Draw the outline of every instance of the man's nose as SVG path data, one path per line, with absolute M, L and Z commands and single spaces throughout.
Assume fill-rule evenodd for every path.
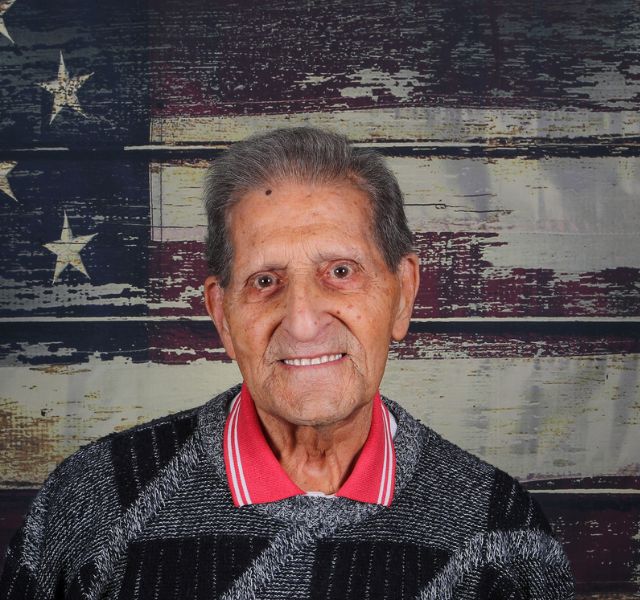
M 286 292 L 286 300 L 284 308 L 284 316 L 282 325 L 293 339 L 300 342 L 308 342 L 316 340 L 330 322 L 331 317 L 327 310 L 327 300 L 317 282 L 297 279 L 289 280 Z

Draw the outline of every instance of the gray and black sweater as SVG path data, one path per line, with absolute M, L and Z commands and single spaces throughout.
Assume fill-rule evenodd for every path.
M 420 598 L 424 600 L 537 599 L 565 599 L 574 597 L 572 576 L 560 545 L 551 537 L 548 523 L 533 499 L 511 477 L 449 443 L 417 421 L 393 401 L 383 399 L 398 421 L 395 443 L 397 460 L 395 497 L 390 507 L 360 503 L 348 499 L 300 496 L 269 504 L 234 507 L 228 487 L 223 460 L 222 439 L 228 404 L 240 389 L 234 387 L 201 407 L 111 435 L 84 448 L 65 460 L 50 476 L 34 502 L 24 524 L 12 541 L 0 585 L 0 597 L 7 600 L 68 598 L 177 599 L 303 598 L 330 599 Z

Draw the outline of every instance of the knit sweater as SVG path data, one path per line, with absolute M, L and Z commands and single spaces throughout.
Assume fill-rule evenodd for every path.
M 572 599 L 574 586 L 566 558 L 535 501 L 511 477 L 453 445 L 417 421 L 393 401 L 382 398 L 397 420 L 395 497 L 390 507 L 357 502 L 346 498 L 298 496 L 271 503 L 234 507 L 227 483 L 221 443 L 228 404 L 239 391 L 237 386 L 200 407 L 111 435 L 85 447 L 64 461 L 48 478 L 10 546 L 0 586 L 0 597 L 8 600 L 68 598 L 261 599 L 305 598 L 324 599 L 402 598 L 479 600 Z

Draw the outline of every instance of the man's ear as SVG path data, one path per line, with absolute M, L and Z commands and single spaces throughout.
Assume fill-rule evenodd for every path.
M 224 312 L 223 299 L 224 301 L 224 288 L 220 285 L 218 276 L 208 276 L 205 281 L 204 286 L 204 291 L 205 303 L 207 311 L 214 323 L 226 351 L 229 356 L 234 360 L 236 357 L 227 321 Z
M 396 315 L 392 330 L 392 336 L 393 340 L 398 341 L 402 340 L 407 333 L 409 326 L 414 303 L 419 287 L 420 274 L 419 269 L 419 257 L 414 253 L 406 255 L 402 258 L 397 272 L 400 282 L 400 293 Z

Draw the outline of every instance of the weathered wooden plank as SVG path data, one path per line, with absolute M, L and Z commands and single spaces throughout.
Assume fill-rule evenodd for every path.
M 415 241 L 422 258 L 423 284 L 415 312 L 418 317 L 517 316 L 631 316 L 640 314 L 640 213 L 637 209 L 637 196 L 640 185 L 640 158 L 607 158 L 530 160 L 508 159 L 394 158 L 391 162 L 406 192 L 410 225 L 417 231 Z M 200 289 L 207 272 L 202 257 L 204 222 L 200 188 L 206 161 L 155 163 L 126 157 L 122 159 L 58 160 L 30 159 L 13 164 L 6 180 L 13 198 L 0 190 L 0 242 L 5 250 L 0 257 L 3 276 L 0 309 L 1 316 L 140 316 L 148 313 L 191 316 L 204 314 Z M 61 239 L 65 214 L 73 236 L 93 235 L 77 252 L 87 273 L 68 266 L 54 279 L 57 257 L 48 245 Z
M 52 160 L 36 158 L 15 164 L 7 177 L 14 199 L 0 193 L 0 244 L 3 249 L 0 259 L 0 311 L 6 310 L 14 314 L 31 315 L 51 311 L 58 315 L 141 315 L 146 313 L 150 246 L 149 239 L 149 190 L 147 161 L 98 159 Z M 69 265 L 54 279 L 58 256 L 49 245 L 63 238 L 65 215 L 73 238 L 88 235 L 94 236 L 85 244 L 79 244 L 76 249 L 86 273 Z
M 640 440 L 634 433 L 640 425 L 637 402 L 640 391 L 636 355 L 583 358 L 551 357 L 528 359 L 474 359 L 431 361 L 391 361 L 385 375 L 382 390 L 399 399 L 409 411 L 449 439 L 524 480 L 567 478 L 574 472 L 580 477 L 609 474 L 622 475 L 637 475 Z
M 70 321 L 54 318 L 48 321 L 7 321 L 3 323 L 3 346 L 0 350 L 0 364 L 4 366 L 13 365 L 68 365 L 85 363 L 97 355 L 103 360 L 125 359 L 135 363 L 187 364 L 197 360 L 220 361 L 228 360 L 221 343 L 210 320 L 207 316 L 205 320 L 187 321 L 122 320 Z M 620 340 L 624 348 L 628 347 L 628 342 Z
M 416 302 L 415 317 L 521 316 L 634 316 L 640 314 L 640 269 L 637 262 L 640 252 L 640 235 L 551 233 L 417 232 L 414 237 L 415 248 L 421 259 L 421 287 Z M 203 314 L 200 287 L 207 273 L 202 258 L 203 246 L 200 242 L 164 241 L 158 243 L 153 252 L 154 277 L 150 290 L 149 307 L 153 315 L 184 315 Z
M 397 177 L 404 194 L 410 226 L 416 232 L 461 232 L 591 234 L 636 234 L 640 228 L 640 212 L 637 206 L 637 199 L 640 192 L 640 158 L 610 157 L 550 158 L 539 160 L 515 157 L 499 159 L 477 158 L 408 157 L 391 157 L 386 160 Z M 154 240 L 177 241 L 203 239 L 206 229 L 206 220 L 202 204 L 202 181 L 209 161 L 203 160 L 150 162 L 150 181 L 152 208 L 152 236 Z
M 328 109 L 339 102 L 344 106 L 359 108 L 369 105 L 413 103 L 507 106 L 560 107 L 564 105 L 624 108 L 633 102 L 637 84 L 633 70 L 623 59 L 636 54 L 639 24 L 633 2 L 617 0 L 604 6 L 591 2 L 587 6 L 574 0 L 534 8 L 524 0 L 487 4 L 468 0 L 453 4 L 438 0 L 426 4 L 398 5 L 394 11 L 388 4 L 373 0 L 333 3 L 329 11 L 325 6 L 301 5 L 294 7 L 281 0 L 257 7 L 240 2 L 211 3 L 204 0 L 190 1 L 188 12 L 178 0 L 157 1 L 151 33 L 160 44 L 152 45 L 154 65 L 166 65 L 156 80 L 155 97 L 165 100 L 156 112 L 169 113 L 181 106 L 183 114 L 201 114 L 214 104 L 220 112 L 229 111 L 229 105 L 246 104 L 251 112 L 285 112 L 280 106 L 310 105 Z M 212 81 L 211 65 L 219 66 Z
M 410 412 L 449 439 L 526 481 L 607 476 L 639 476 L 640 436 L 640 354 L 581 357 L 560 357 L 422 360 L 390 360 L 381 391 L 402 403 Z M 84 364 L 1 368 L 3 388 L 0 406 L 3 435 L 0 448 L 5 459 L 0 466 L 0 484 L 8 487 L 30 483 L 39 484 L 54 465 L 81 445 L 106 434 L 146 420 L 203 403 L 214 394 L 241 380 L 236 364 L 199 361 L 181 365 L 137 364 L 121 359 L 102 361 L 97 357 Z
M 596 112 L 578 109 L 559 110 L 492 108 L 448 108 L 426 106 L 422 107 L 373 108 L 354 110 L 288 112 L 262 115 L 202 116 L 153 116 L 151 120 L 150 142 L 175 147 L 187 144 L 220 145 L 241 140 L 254 133 L 285 127 L 311 126 L 324 128 L 348 135 L 350 139 L 360 143 L 401 144 L 434 144 L 445 146 L 488 144 L 487 149 L 499 144 L 503 148 L 559 141 L 575 141 L 600 145 L 610 143 L 636 145 L 640 130 L 640 118 L 636 111 L 610 112 Z
M 417 158 L 404 157 L 389 160 L 405 192 L 410 225 L 416 233 L 415 244 L 421 256 L 423 282 L 416 306 L 417 317 L 522 316 L 638 315 L 640 310 L 639 266 L 640 248 L 640 213 L 637 209 L 637 195 L 640 188 L 640 160 L 636 158 L 555 158 L 550 160 Z M 206 162 L 151 164 L 152 238 L 172 246 L 171 256 L 180 256 L 179 263 L 166 262 L 172 269 L 172 284 L 161 289 L 173 303 L 171 309 L 157 307 L 162 315 L 181 306 L 186 312 L 197 310 L 192 291 L 199 285 L 192 275 L 200 263 L 193 263 L 200 250 L 189 242 L 205 235 L 205 219 L 201 207 L 201 184 Z M 183 296 L 181 287 L 189 288 L 190 299 Z
M 271 124 L 283 115 L 346 126 L 359 139 L 434 139 L 456 141 L 492 137 L 554 137 L 638 134 L 637 95 L 640 90 L 636 65 L 640 25 L 634 0 L 615 0 L 605 4 L 589 2 L 542 3 L 533 10 L 528 0 L 487 4 L 472 0 L 452 4 L 444 0 L 394 6 L 375 0 L 337 2 L 330 6 L 280 1 L 260 4 L 198 0 L 156 0 L 152 3 L 120 0 L 96 6 L 75 0 L 50 4 L 17 0 L 3 19 L 14 43 L 0 35 L 0 55 L 6 74 L 0 95 L 0 146 L 102 146 L 110 144 L 145 144 L 149 137 L 149 122 L 153 119 L 152 140 L 168 143 L 235 139 L 239 131 L 262 129 L 263 114 Z M 40 84 L 56 80 L 62 50 L 69 79 L 89 76 L 77 91 L 77 111 L 69 100 L 52 122 L 54 95 Z M 219 116 L 257 115 L 259 120 L 220 121 Z
M 421 259 L 421 284 L 413 315 L 422 318 L 466 317 L 525 317 L 640 316 L 640 235 L 595 235 L 464 233 L 415 233 L 415 247 Z M 202 242 L 139 242 L 145 235 L 144 230 L 136 231 L 125 245 L 121 240 L 127 236 L 124 228 L 95 222 L 93 216 L 76 214 L 68 220 L 74 235 L 96 234 L 94 239 L 80 251 L 87 275 L 69 266 L 54 280 L 57 257 L 43 245 L 60 239 L 64 221 L 64 208 L 62 217 L 58 216 L 42 228 L 51 231 L 44 239 L 12 232 L 10 238 L 5 237 L 8 252 L 0 258 L 0 264 L 7 265 L 0 295 L 0 316 L 74 316 L 78 317 L 162 315 L 191 317 L 205 314 L 201 288 L 207 275 Z
M 125 360 L 102 361 L 98 357 L 90 363 L 78 365 L 43 365 L 29 369 L 19 367 L 2 370 L 2 397 L 0 401 L 0 421 L 3 434 L 0 444 L 0 451 L 4 458 L 0 467 L 0 487 L 30 481 L 38 486 L 55 465 L 82 445 L 109 433 L 173 412 L 201 404 L 213 396 L 241 380 L 237 367 L 230 363 L 208 364 L 203 361 L 189 365 L 159 368 L 151 363 L 133 365 Z
M 392 344 L 389 357 L 406 360 L 425 359 L 480 358 L 588 356 L 615 354 L 628 354 L 640 352 L 640 331 L 631 323 L 561 323 L 553 321 L 535 322 L 524 320 L 501 324 L 499 320 L 486 323 L 475 321 L 469 322 L 440 323 L 436 322 L 413 322 L 405 339 L 401 342 Z
M 28 320 L 14 319 L 2 322 L 2 345 L 0 349 L 0 366 L 76 365 L 87 362 L 98 356 L 103 360 L 125 359 L 134 363 L 187 364 L 200 360 L 215 361 L 228 360 L 208 315 L 195 319 L 183 319 L 142 317 L 134 320 L 101 319 L 93 320 L 55 318 Z M 585 322 L 513 320 L 500 320 L 412 321 L 407 337 L 401 342 L 391 344 L 389 356 L 393 359 L 411 360 L 428 359 L 566 357 L 640 353 L 640 322 L 611 322 L 589 321 Z
M 602 120 L 595 128 L 584 113 L 574 120 L 569 110 L 554 115 L 551 110 L 587 108 L 632 109 L 637 88 L 634 72 L 621 58 L 627 53 L 637 56 L 637 16 L 629 2 L 615 2 L 610 11 L 591 3 L 587 9 L 578 2 L 539 6 L 533 11 L 529 2 L 490 4 L 466 1 L 453 5 L 443 0 L 389 10 L 389 5 L 375 1 L 334 3 L 329 11 L 302 4 L 293 12 L 287 3 L 274 2 L 257 9 L 232 3 L 212 17 L 210 3 L 194 2 L 189 13 L 157 29 L 162 40 L 151 62 L 164 67 L 155 80 L 155 96 L 165 101 L 155 111 L 152 139 L 166 143 L 224 140 L 277 123 L 320 122 L 344 129 L 359 139 L 437 139 L 456 140 L 499 136 L 592 135 L 607 128 Z M 410 123 L 403 123 L 407 107 L 427 107 Z M 231 122 L 218 115 L 268 115 L 266 119 L 238 119 Z M 165 9 L 176 15 L 176 0 L 164 0 Z M 181 40 L 175 52 L 166 40 Z M 214 78 L 210 65 L 220 58 Z M 184 43 L 184 31 L 189 31 L 189 43 Z M 252 56 L 240 66 L 237 59 Z M 232 12 L 234 27 L 227 27 Z M 508 109 L 527 107 L 531 112 Z
M 551 523 L 568 556 L 576 581 L 577 591 L 582 594 L 594 594 L 586 597 L 601 598 L 617 598 L 623 595 L 637 593 L 640 588 L 638 580 L 637 565 L 640 560 L 640 546 L 637 539 L 638 524 L 640 517 L 640 494 L 600 494 L 596 493 L 570 494 L 556 492 L 552 494 L 534 494 Z
M 17 0 L 3 17 L 14 43 L 0 36 L 0 62 L 3 67 L 3 84 L 0 88 L 0 148 L 32 147 L 107 146 L 125 143 L 145 143 L 148 139 L 150 116 L 149 110 L 148 29 L 147 3 L 143 0 L 116 0 L 106 3 L 71 0 L 55 3 Z M 57 96 L 61 110 L 56 114 L 54 93 L 42 86 L 51 82 L 62 83 Z M 60 60 L 62 52 L 66 77 L 60 78 Z M 70 92 L 65 97 L 64 88 Z
M 522 316 L 632 316 L 640 313 L 640 269 L 636 266 L 640 248 L 640 236 L 618 236 L 566 235 L 471 233 L 418 233 L 414 235 L 414 243 L 421 260 L 421 282 L 414 313 L 418 317 L 454 317 L 477 316 L 505 317 Z

